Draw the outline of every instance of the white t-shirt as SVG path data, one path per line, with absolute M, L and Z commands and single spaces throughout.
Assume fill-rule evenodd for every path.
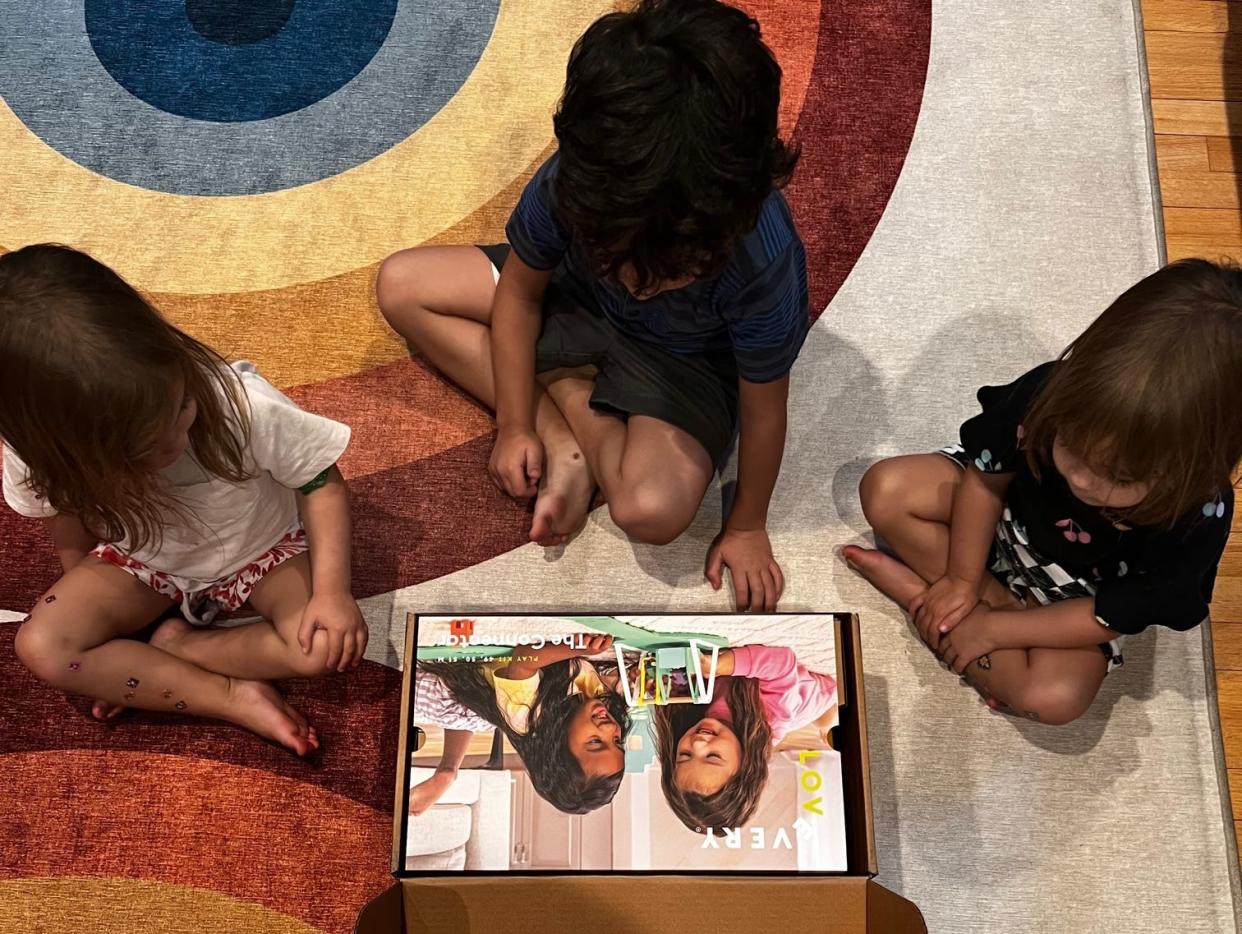
M 122 541 L 115 546 L 150 568 L 201 582 L 223 579 L 266 551 L 298 523 L 296 491 L 337 462 L 348 444 L 351 429 L 342 423 L 304 411 L 263 378 L 252 363 L 240 361 L 231 366 L 249 402 L 251 421 L 250 443 L 245 453 L 250 479 L 237 484 L 209 475 L 194 459 L 190 450 L 163 473 L 195 520 L 189 523 L 172 513 L 166 521 L 158 551 L 152 548 L 130 551 Z M 20 515 L 37 518 L 55 516 L 55 510 L 29 488 L 27 466 L 7 443 L 3 447 L 3 498 Z

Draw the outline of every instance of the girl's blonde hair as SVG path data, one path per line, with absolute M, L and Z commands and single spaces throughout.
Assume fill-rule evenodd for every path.
M 1037 474 L 1051 464 L 1054 439 L 1090 463 L 1092 469 L 1119 482 L 1147 482 L 1152 489 L 1140 504 L 1119 514 L 1133 524 L 1168 527 L 1227 488 L 1242 454 L 1242 268 L 1195 259 L 1176 262 L 1143 279 L 1120 296 L 1067 349 L 1024 420 L 1027 460 Z
M 172 409 L 180 389 L 197 404 L 198 414 L 188 433 L 193 458 L 210 474 L 238 483 L 248 477 L 245 455 L 249 434 L 249 409 L 239 383 L 218 354 L 163 319 L 149 302 L 112 270 L 80 251 L 45 243 L 26 247 L 0 257 L 0 435 L 28 465 L 30 488 L 60 514 L 77 517 L 90 532 L 104 541 L 125 541 L 132 550 L 159 544 L 167 512 L 185 514 L 172 492 L 144 462 L 176 415 Z

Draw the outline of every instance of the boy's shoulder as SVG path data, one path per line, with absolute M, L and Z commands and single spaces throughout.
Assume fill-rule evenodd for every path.
M 734 262 L 746 262 L 757 268 L 764 268 L 788 253 L 793 248 L 802 248 L 802 242 L 787 201 L 779 190 L 773 190 L 765 200 L 755 226 L 742 236 L 734 257 Z

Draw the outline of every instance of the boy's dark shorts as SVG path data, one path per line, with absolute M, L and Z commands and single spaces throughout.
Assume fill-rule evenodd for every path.
M 536 350 L 536 373 L 560 368 L 593 365 L 599 371 L 590 401 L 591 408 L 623 417 L 638 415 L 659 419 L 685 431 L 702 444 L 715 466 L 720 466 L 735 436 L 738 411 L 738 370 L 731 350 L 686 354 L 671 352 L 620 331 L 600 312 L 584 307 L 566 295 L 553 279 L 545 294 L 543 323 Z M 479 246 L 498 271 L 502 268 L 510 249 L 509 245 Z

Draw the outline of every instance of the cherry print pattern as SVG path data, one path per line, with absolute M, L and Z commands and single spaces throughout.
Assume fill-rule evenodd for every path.
M 1067 518 L 1055 522 L 1056 527 L 1063 529 L 1062 533 L 1066 540 L 1082 544 L 1089 544 L 1092 539 L 1091 534 L 1071 519 Z

